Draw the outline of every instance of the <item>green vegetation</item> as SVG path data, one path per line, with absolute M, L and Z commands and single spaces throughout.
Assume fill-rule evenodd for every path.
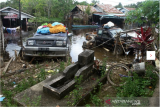
M 65 68 L 65 66 L 64 61 L 61 61 L 60 64 L 59 71 L 62 72 Z
M 27 104 L 27 106 L 40 106 L 41 96 L 34 96 L 31 100 L 28 96 L 27 98 L 26 92 L 23 96 L 23 98 L 21 100 L 22 102 Z
M 89 5 L 93 5 L 100 2 L 98 1 L 100 0 L 92 0 L 92 3 L 90 4 L 85 1 L 79 2 L 75 0 L 21 0 L 21 11 L 25 12 L 32 15 L 36 17 L 36 18 L 29 19 L 29 22 L 47 22 L 59 21 L 63 21 L 65 20 L 65 16 L 69 14 L 70 11 L 77 5 L 84 5 L 88 6 Z M 8 0 L 5 2 L 1 2 L 0 4 L 0 8 L 3 8 L 9 6 L 18 10 L 19 10 L 19 0 Z
M 121 1 L 119 4 L 114 7 L 117 8 L 123 8 L 122 3 L 121 5 Z
M 145 23 L 156 24 L 159 22 L 159 1 L 155 1 L 147 0 L 146 1 L 141 3 L 140 7 L 133 11 L 128 12 L 125 22 L 128 23 L 132 22 L 133 23 L 137 23 L 141 24 Z
M 147 68 L 146 73 L 144 77 L 139 76 L 135 73 L 133 73 L 133 78 L 125 78 L 127 82 L 126 83 L 125 85 L 117 88 L 117 93 L 118 91 L 117 96 L 120 97 L 151 97 L 153 93 L 153 90 L 151 89 L 154 89 L 156 85 L 158 78 L 158 77 L 155 73 L 151 72 L 155 69 L 154 68 L 152 65 L 147 64 L 146 66 Z
M 71 101 L 69 101 L 66 103 L 70 106 L 73 106 L 77 104 L 78 102 L 82 97 L 82 92 L 81 94 L 82 88 L 80 85 L 82 81 L 83 77 L 82 79 L 83 76 L 81 75 L 79 78 L 75 77 L 76 82 L 75 89 L 71 92 L 69 92 L 71 93 L 64 98 L 67 98 Z M 71 99 L 72 95 L 73 96 L 72 101 Z

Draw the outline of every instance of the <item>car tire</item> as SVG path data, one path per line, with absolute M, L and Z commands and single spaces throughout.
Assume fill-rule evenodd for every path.
M 116 53 L 119 55 L 123 55 L 124 53 L 123 48 L 119 45 L 116 46 L 117 50 L 116 48 Z

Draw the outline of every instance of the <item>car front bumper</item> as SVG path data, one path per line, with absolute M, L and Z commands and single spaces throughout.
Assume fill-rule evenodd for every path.
M 28 46 L 24 47 L 24 55 L 27 56 L 39 57 L 43 56 L 50 57 L 63 57 L 67 56 L 68 48 L 69 47 L 35 47 Z

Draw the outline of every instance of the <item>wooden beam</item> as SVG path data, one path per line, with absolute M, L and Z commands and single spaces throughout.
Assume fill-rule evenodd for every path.
M 7 70 L 14 57 L 12 57 L 5 67 L 3 71 L 4 74 Z

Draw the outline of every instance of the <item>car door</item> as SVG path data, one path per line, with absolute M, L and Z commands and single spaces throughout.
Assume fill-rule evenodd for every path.
M 112 40 L 109 39 L 113 39 L 112 38 L 112 36 L 107 32 L 109 31 L 104 31 L 102 35 L 102 41 L 107 43 L 103 44 L 108 46 L 112 45 Z M 111 40 L 109 41 L 107 40 Z M 109 42 L 106 42 L 107 41 Z
M 96 45 L 98 45 L 102 43 L 103 43 L 102 38 L 103 30 L 101 29 L 100 28 L 97 32 L 97 36 L 95 38 Z

